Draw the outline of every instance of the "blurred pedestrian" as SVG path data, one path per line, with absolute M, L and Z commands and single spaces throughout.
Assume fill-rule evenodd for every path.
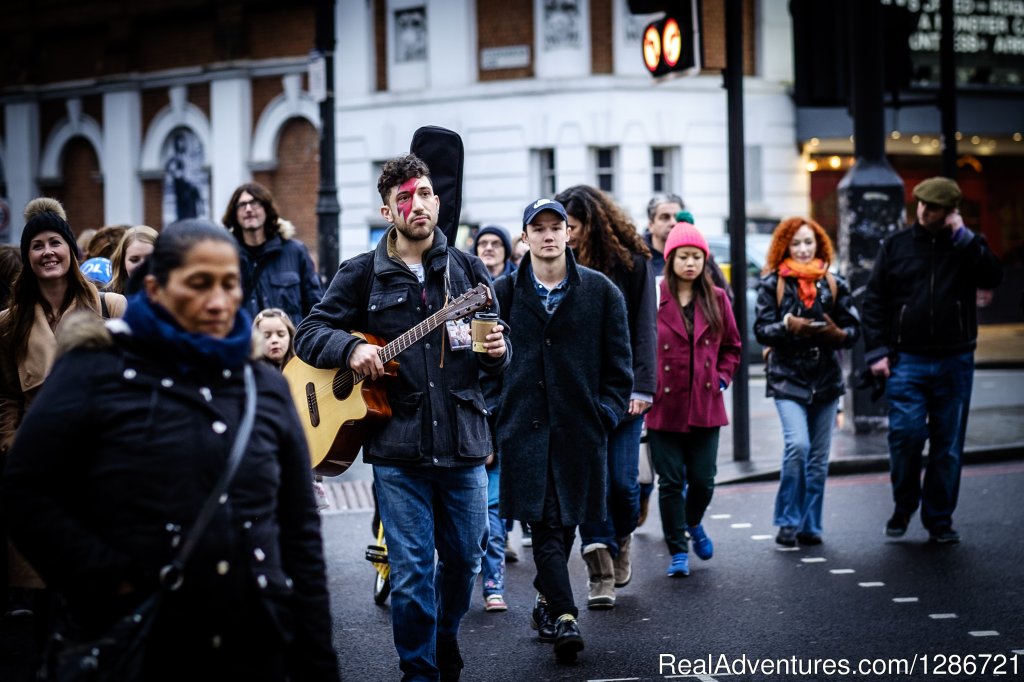
M 617 588 L 625 587 L 632 579 L 631 541 L 640 514 L 639 454 L 644 413 L 650 408 L 656 386 L 656 293 L 654 276 L 647 265 L 651 252 L 628 216 L 607 194 L 591 186 L 577 185 L 561 192 L 555 197 L 566 209 L 570 231 L 569 244 L 578 263 L 606 275 L 618 288 L 625 300 L 628 326 L 628 342 L 631 348 L 633 382 L 627 414 L 609 434 L 607 447 L 608 485 L 606 492 L 608 515 L 604 520 L 586 522 L 580 525 L 581 551 L 588 572 L 588 609 L 614 608 Z
M 240 245 L 244 295 L 243 304 L 253 318 L 262 309 L 272 307 L 284 309 L 296 327 L 322 297 L 323 291 L 319 277 L 306 246 L 294 238 L 294 226 L 280 218 L 278 209 L 270 191 L 260 183 L 250 182 L 237 187 L 232 195 L 222 219 L 223 224 L 231 231 Z
M 149 226 L 139 225 L 128 229 L 111 257 L 112 271 L 111 280 L 107 287 L 108 291 L 127 295 L 128 283 L 131 276 L 149 255 L 158 236 L 158 232 Z
M 110 225 L 99 228 L 89 241 L 87 251 L 85 255 L 87 260 L 95 258 L 100 258 L 111 259 L 114 253 L 121 241 L 124 235 L 131 226 L 129 225 Z
M 492 280 L 502 275 L 514 272 L 517 266 L 512 261 L 512 245 L 508 233 L 505 228 L 497 225 L 488 225 L 481 228 L 477 233 L 474 240 L 474 252 L 483 262 L 487 268 Z
M 0 311 L 8 306 L 13 290 L 14 285 L 23 267 L 18 246 L 11 244 L 6 245 L 0 245 Z
M 689 576 L 689 539 L 693 541 L 694 553 L 704 561 L 713 557 L 713 543 L 703 527 L 702 519 L 713 495 L 720 427 L 728 423 L 722 392 L 727 388 L 740 361 L 741 344 L 732 309 L 725 291 L 714 285 L 706 264 L 709 251 L 706 241 L 697 228 L 689 222 L 678 222 L 666 240 L 666 270 L 661 284 L 657 320 L 657 349 L 658 383 L 651 411 L 646 416 L 650 449 L 658 477 L 659 501 L 663 533 L 671 558 L 667 573 L 669 577 Z
M 974 375 L 974 353 L 977 343 L 977 289 L 993 289 L 1002 281 L 1002 268 L 983 236 L 967 229 L 957 208 L 963 193 L 955 181 L 937 176 L 920 182 L 912 192 L 918 203 L 915 224 L 886 238 L 876 256 L 862 305 L 865 342 L 865 359 L 874 375 L 887 380 L 885 393 L 889 404 L 889 443 L 892 487 L 895 508 L 884 529 L 888 538 L 905 535 L 911 516 L 921 505 L 921 520 L 933 542 L 948 544 L 960 542 L 960 535 L 953 527 L 953 516 L 958 500 L 964 441 Z M 922 453 L 926 439 L 930 446 L 922 489 L 921 475 Z
M 25 420 L 9 457 L 3 492 L 14 540 L 67 605 L 62 630 L 68 641 L 92 640 L 152 595 L 160 592 L 138 679 L 162 681 L 193 679 L 298 680 L 338 681 L 319 522 L 309 484 L 309 463 L 304 437 L 283 377 L 263 363 L 253 362 L 250 317 L 240 309 L 241 289 L 237 246 L 231 236 L 212 222 L 196 219 L 169 225 L 157 239 L 142 292 L 134 295 L 121 325 L 106 327 L 96 319 L 73 320 L 61 338 L 65 351 Z M 188 534 L 222 472 L 247 408 L 254 409 L 255 423 L 236 474 L 201 537 Z M 177 589 L 166 587 L 162 575 L 183 535 L 197 541 Z
M 852 347 L 859 335 L 859 317 L 846 281 L 828 271 L 835 254 L 825 229 L 811 219 L 796 217 L 781 221 L 772 236 L 759 286 L 754 331 L 758 342 L 765 346 L 766 396 L 774 399 L 783 429 L 784 449 L 773 523 L 780 528 L 775 541 L 783 546 L 816 545 L 822 542 L 822 507 L 832 432 L 839 400 L 846 389 L 837 350 Z

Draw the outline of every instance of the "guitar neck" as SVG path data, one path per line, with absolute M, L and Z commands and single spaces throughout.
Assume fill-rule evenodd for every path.
M 383 347 L 379 349 L 378 354 L 383 364 L 387 364 L 405 350 L 441 325 L 445 320 L 451 306 L 447 306 L 432 315 Z M 366 376 L 353 373 L 355 384 L 363 380 Z

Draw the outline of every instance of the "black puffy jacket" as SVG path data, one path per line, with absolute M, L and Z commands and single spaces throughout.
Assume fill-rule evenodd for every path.
M 319 278 L 305 245 L 295 239 L 284 239 L 278 234 L 266 241 L 255 259 L 250 249 L 240 243 L 240 257 L 243 280 L 244 305 L 253 318 L 262 310 L 269 307 L 276 307 L 285 311 L 296 327 L 321 298 L 323 291 Z
M 97 319 L 98 330 L 87 342 L 103 347 L 74 349 L 59 359 L 19 429 L 4 472 L 3 499 L 12 538 L 47 583 L 65 597 L 73 620 L 88 630 L 99 631 L 157 587 L 156 575 L 173 555 L 172 537 L 177 529 L 188 530 L 224 467 L 241 419 L 245 393 L 241 373 L 183 374 L 166 357 L 154 357 L 127 334 L 110 335 Z M 147 679 L 228 679 L 337 681 L 319 518 L 315 504 L 307 448 L 284 378 L 266 363 L 256 361 L 253 365 L 258 395 L 255 425 L 245 454 L 223 505 L 206 530 L 189 561 L 181 588 L 163 599 L 147 648 Z M 124 583 L 136 588 L 132 596 L 118 596 Z
M 973 351 L 976 347 L 977 333 L 976 290 L 994 288 L 1002 281 L 1002 267 L 982 236 L 967 231 L 954 243 L 949 228 L 932 233 L 916 223 L 909 228 L 893 234 L 881 244 L 862 302 L 866 353 L 864 358 L 870 363 L 896 352 L 904 352 L 932 357 L 944 357 Z
M 757 342 L 772 349 L 766 360 L 766 396 L 791 400 L 806 404 L 833 401 L 844 393 L 845 387 L 836 347 L 828 344 L 822 337 L 798 337 L 786 330 L 784 319 L 786 314 L 818 320 L 826 313 L 847 335 L 842 347 L 847 348 L 854 346 L 860 331 L 860 320 L 848 286 L 843 278 L 836 276 L 836 297 L 835 301 L 826 279 L 817 281 L 817 296 L 811 308 L 805 308 L 798 295 L 798 284 L 795 278 L 786 278 L 782 302 L 779 306 L 777 288 L 779 275 L 774 271 L 759 281 L 754 330 Z

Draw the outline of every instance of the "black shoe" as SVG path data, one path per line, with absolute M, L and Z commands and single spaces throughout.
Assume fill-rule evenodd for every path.
M 955 544 L 960 542 L 960 534 L 947 524 L 929 529 L 930 541 L 939 544 Z
M 543 595 L 538 594 L 536 598 L 532 614 L 531 626 L 538 631 L 538 641 L 548 643 L 554 642 L 556 637 L 556 628 L 548 609 L 548 605 Z
M 797 532 L 795 527 L 791 526 L 781 526 L 775 539 L 776 543 L 788 547 L 795 547 L 797 540 Z
M 442 640 L 438 639 L 436 643 L 436 664 L 440 674 L 440 682 L 456 682 L 460 679 L 461 671 L 464 667 L 464 663 L 460 653 L 458 642 L 457 640 Z
M 572 616 L 567 614 L 560 617 L 555 626 L 556 632 L 554 643 L 554 652 L 558 663 L 572 663 L 576 661 L 578 652 L 584 650 L 584 643 L 577 620 Z
M 898 538 L 904 536 L 907 530 L 910 516 L 896 509 L 893 514 L 886 524 L 885 529 L 885 536 L 892 538 Z
M 821 535 L 804 532 L 797 532 L 796 539 L 799 544 L 807 546 L 812 546 L 821 545 L 823 542 Z

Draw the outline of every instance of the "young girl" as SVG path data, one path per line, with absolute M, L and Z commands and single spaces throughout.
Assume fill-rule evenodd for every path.
M 659 481 L 659 503 L 663 532 L 672 559 L 667 572 L 668 577 L 689 576 L 687 530 L 692 539 L 695 553 L 703 560 L 711 559 L 714 545 L 700 523 L 713 494 L 720 427 L 728 423 L 722 392 L 729 384 L 740 361 L 740 337 L 726 291 L 713 285 L 706 263 L 709 251 L 705 240 L 691 222 L 680 222 L 672 229 L 666 242 L 666 266 L 657 315 L 657 387 L 652 408 L 646 417 L 650 449 Z
M 253 322 L 253 330 L 261 336 L 264 345 L 263 356 L 266 361 L 275 366 L 278 370 L 282 370 L 289 360 L 295 355 L 293 341 L 295 333 L 295 327 L 289 316 L 282 310 L 278 308 L 266 308 L 257 314 Z M 323 477 L 319 475 L 313 475 L 313 487 L 319 510 L 327 509 L 330 505 L 322 482 Z
M 759 285 L 754 331 L 758 341 L 768 347 L 766 354 L 766 395 L 774 399 L 783 429 L 784 451 L 773 523 L 780 528 L 775 542 L 785 546 L 821 544 L 823 499 L 832 430 L 839 399 L 846 389 L 836 349 L 852 347 L 859 334 L 859 317 L 846 281 L 827 272 L 833 257 L 832 245 L 824 229 L 812 220 L 797 217 L 784 220 L 777 226 L 767 253 L 764 275 Z
M 278 308 L 268 308 L 259 312 L 255 318 L 253 324 L 253 330 L 261 335 L 264 346 L 264 358 L 273 364 L 280 370 L 294 355 L 293 339 L 295 332 L 295 327 L 288 315 L 282 310 Z

